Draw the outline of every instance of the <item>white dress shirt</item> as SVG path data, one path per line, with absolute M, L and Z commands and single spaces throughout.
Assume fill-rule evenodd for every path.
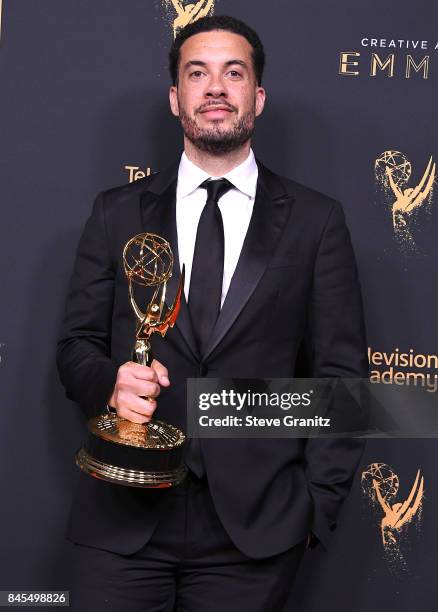
M 253 152 L 252 149 L 244 162 L 222 177 L 212 177 L 189 160 L 184 152 L 179 166 L 176 196 L 176 219 L 180 267 L 185 263 L 185 280 L 184 293 L 188 301 L 191 273 L 198 223 L 207 199 L 207 189 L 198 187 L 208 178 L 227 178 L 234 187 L 221 197 L 218 203 L 222 216 L 224 230 L 225 244 L 221 307 L 228 291 L 240 254 L 250 221 L 253 209 L 257 185 L 258 169 Z

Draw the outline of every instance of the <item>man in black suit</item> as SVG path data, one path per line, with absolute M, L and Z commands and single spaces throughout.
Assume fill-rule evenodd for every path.
M 184 131 L 184 154 L 175 165 L 153 176 L 100 194 L 81 237 L 58 352 L 58 367 L 68 396 L 79 404 L 88 418 L 104 411 L 108 403 L 121 417 L 142 424 L 153 415 L 186 430 L 186 378 L 202 376 L 244 378 L 294 377 L 304 348 L 308 359 L 302 377 L 366 377 L 368 370 L 361 299 L 353 252 L 342 209 L 338 202 L 274 173 L 255 160 L 250 145 L 255 119 L 262 112 L 266 94 L 261 84 L 265 53 L 257 34 L 237 19 L 216 16 L 200 20 L 181 31 L 171 49 L 170 62 L 173 84 L 170 90 L 171 111 L 179 117 Z M 307 545 L 328 547 L 341 504 L 348 491 L 364 446 L 359 439 L 204 439 L 188 443 L 186 461 L 190 471 L 185 483 L 170 490 L 143 490 L 102 482 L 81 473 L 66 535 L 74 544 L 74 563 L 81 573 L 71 595 L 74 609 L 164 610 L 173 591 L 176 611 L 247 610 L 251 612 L 273 612 L 283 610 L 297 566 Z M 186 265 L 185 297 L 176 326 L 163 338 L 153 336 L 154 361 L 151 368 L 130 362 L 135 329 L 121 257 L 125 242 L 140 232 L 153 232 L 170 240 L 178 266 Z M 178 273 L 168 290 L 175 293 Z

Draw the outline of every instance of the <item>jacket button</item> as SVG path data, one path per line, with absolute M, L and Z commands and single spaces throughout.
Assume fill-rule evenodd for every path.
M 203 377 L 207 375 L 208 371 L 208 370 L 207 366 L 203 363 L 202 362 L 199 366 L 199 376 Z

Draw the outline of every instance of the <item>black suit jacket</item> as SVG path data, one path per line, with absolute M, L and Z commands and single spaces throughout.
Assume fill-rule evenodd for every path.
M 258 162 L 259 176 L 253 213 L 235 273 L 207 349 L 202 359 L 198 355 L 185 303 L 175 326 L 164 339 L 153 335 L 154 355 L 168 368 L 172 385 L 160 394 L 155 416 L 186 430 L 186 378 L 200 376 L 244 378 L 294 377 L 298 369 L 300 350 L 305 344 L 310 361 L 307 371 L 299 371 L 302 377 L 367 377 L 368 369 L 361 297 L 353 251 L 342 208 L 338 202 L 290 180 L 281 178 Z M 68 396 L 80 405 L 88 418 L 103 412 L 114 387 L 118 367 L 130 359 L 135 329 L 121 257 L 126 240 L 141 232 L 154 232 L 170 240 L 178 266 L 175 209 L 175 194 L 178 163 L 166 170 L 136 182 L 99 194 L 80 240 L 57 356 L 60 375 Z M 236 546 L 251 558 L 262 558 L 282 552 L 305 538 L 310 529 L 327 548 L 341 504 L 348 491 L 364 446 L 360 439 L 201 439 L 201 446 L 211 493 L 221 521 Z M 140 549 L 150 536 L 169 499 L 168 491 L 142 490 L 105 483 L 81 473 L 71 512 L 67 535 L 73 541 L 127 554 Z M 175 273 L 169 287 L 170 297 L 174 295 L 179 274 Z

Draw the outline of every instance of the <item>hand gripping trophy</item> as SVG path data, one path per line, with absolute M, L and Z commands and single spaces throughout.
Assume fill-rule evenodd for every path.
M 120 417 L 109 410 L 107 414 L 92 418 L 88 423 L 89 433 L 88 439 L 76 456 L 76 463 L 85 472 L 94 477 L 111 482 L 133 487 L 152 488 L 170 487 L 179 484 L 184 479 L 186 472 L 182 457 L 182 448 L 186 437 L 180 430 L 164 422 L 152 419 L 149 423 L 141 424 L 134 423 Z M 184 268 L 173 304 L 168 308 L 165 303 L 167 282 L 172 275 L 173 256 L 169 243 L 160 236 L 150 233 L 144 233 L 135 236 L 126 243 L 123 252 L 124 269 L 129 283 L 129 298 L 137 320 L 133 360 L 142 365 L 150 366 L 153 360 L 150 339 L 153 333 L 160 333 L 163 338 L 169 327 L 173 327 L 179 312 L 184 282 Z M 155 289 L 145 312 L 138 306 L 134 294 L 134 285 Z

